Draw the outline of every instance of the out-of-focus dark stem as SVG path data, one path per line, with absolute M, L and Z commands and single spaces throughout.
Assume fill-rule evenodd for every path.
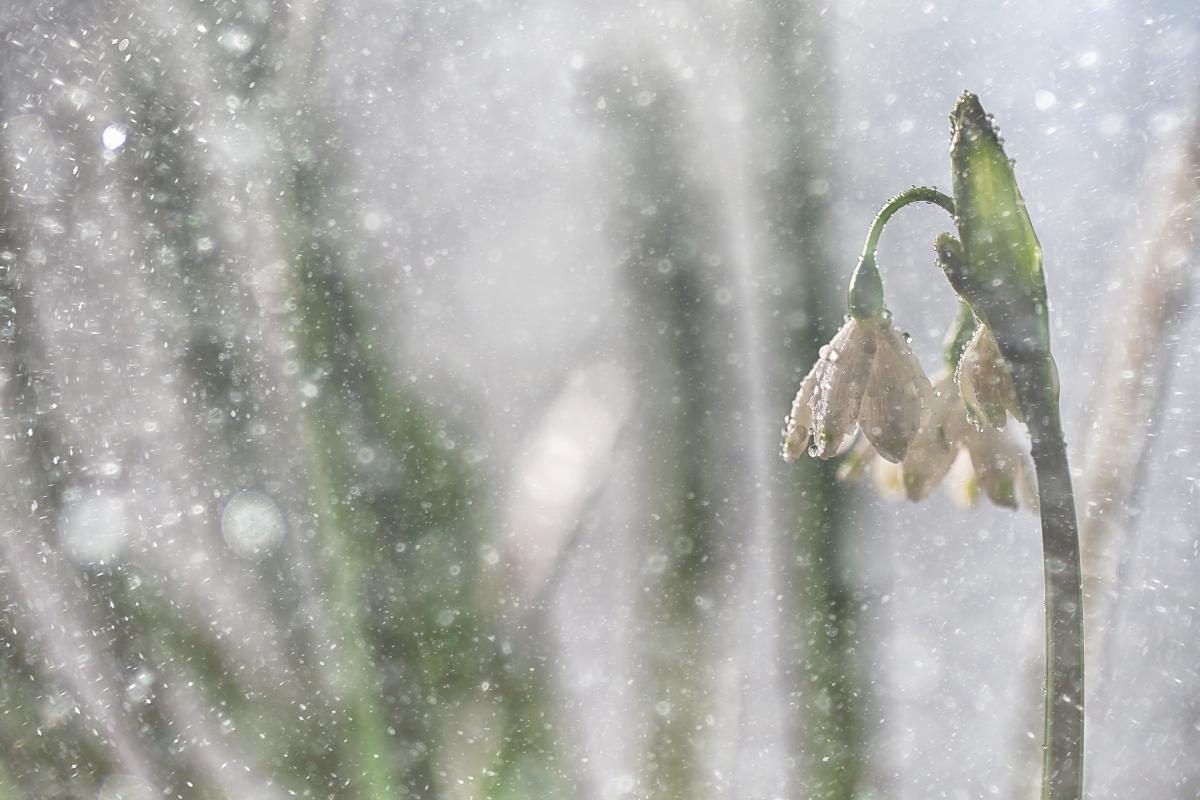
M 1200 115 L 1193 114 L 1196 120 L 1173 174 L 1166 182 L 1154 179 L 1149 185 L 1151 195 L 1161 206 L 1161 217 L 1141 257 L 1123 266 L 1118 274 L 1127 287 L 1114 311 L 1125 323 L 1108 327 L 1101 350 L 1106 354 L 1093 399 L 1084 446 L 1080 496 L 1086 509 L 1081 528 L 1085 590 L 1090 609 L 1085 653 L 1093 665 L 1098 664 L 1114 608 L 1117 573 L 1130 517 L 1136 511 L 1145 482 L 1146 468 L 1162 418 L 1160 412 L 1176 363 L 1170 347 L 1164 347 L 1181 324 L 1193 299 L 1196 281 L 1188 254 L 1195 251 L 1195 216 L 1200 204 Z
M 1045 592 L 1046 663 L 1044 751 L 1041 800 L 1081 800 L 1082 794 L 1084 711 L 1083 597 L 1078 529 L 1070 472 L 1060 419 L 1052 364 L 1047 357 L 1044 363 L 1014 364 L 1014 371 L 1029 427 L 1038 485 L 1042 531 Z
M 846 566 L 853 546 L 847 510 L 849 498 L 837 481 L 834 463 L 807 459 L 795 470 L 779 470 L 773 492 L 786 531 L 776 580 L 784 587 L 781 656 L 786 666 L 782 683 L 796 704 L 787 718 L 787 748 L 797 756 L 787 760 L 792 791 L 779 794 L 825 800 L 851 800 L 871 793 L 866 754 L 873 729 L 868 721 L 875 691 L 861 657 L 861 636 L 867 624 L 857 586 Z M 815 2 L 762 3 L 760 28 L 740 28 L 747 38 L 739 44 L 761 57 L 763 87 L 758 139 L 777 155 L 779 168 L 765 175 L 762 184 L 771 242 L 762 251 L 761 278 L 782 291 L 771 305 L 781 313 L 764 314 L 765 340 L 780 343 L 780 350 L 767 366 L 768 380 L 780 396 L 792 393 L 803 374 L 795 368 L 816 362 L 821 344 L 832 339 L 842 319 L 837 304 L 831 301 L 840 287 L 831 237 L 829 194 L 797 191 L 797 187 L 816 186 L 831 178 L 824 154 L 834 122 L 834 100 L 823 66 L 830 56 L 827 18 Z M 796 41 L 805 41 L 808 57 L 801 63 L 795 57 Z M 745 755 L 758 745 L 749 736 L 738 743 Z

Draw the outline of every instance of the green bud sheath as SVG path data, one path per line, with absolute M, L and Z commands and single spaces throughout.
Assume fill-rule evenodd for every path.
M 1018 291 L 1031 298 L 1044 301 L 1045 295 L 1041 249 L 1015 178 L 1012 165 L 1005 152 L 995 129 L 976 96 L 968 92 L 959 98 L 952 117 L 953 129 L 951 149 L 955 203 L 963 246 L 981 279 L 1012 284 L 1008 291 Z
M 961 251 L 945 259 L 938 244 L 943 268 L 956 291 L 991 329 L 1006 359 L 1033 384 L 1046 387 L 1053 372 L 1041 248 L 1016 181 L 1012 167 L 993 124 L 975 95 L 965 91 L 958 101 L 951 117 L 952 127 L 951 155 L 955 206 Z
M 864 254 L 852 277 L 848 292 L 848 309 L 851 315 L 860 319 L 868 319 L 880 316 L 884 310 L 884 296 L 881 278 L 873 251 Z

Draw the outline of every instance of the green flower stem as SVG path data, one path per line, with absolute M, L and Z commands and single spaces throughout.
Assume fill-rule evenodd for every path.
M 952 115 L 951 159 L 959 242 L 939 236 L 939 252 L 947 278 L 980 319 L 991 328 L 1000 351 L 1012 369 L 1015 388 L 1028 425 L 1039 492 L 1045 580 L 1046 676 L 1044 757 L 1042 800 L 1080 800 L 1082 793 L 1083 737 L 1083 609 L 1079 542 L 1071 481 L 1059 415 L 1058 380 L 1051 352 L 1047 302 L 1041 248 L 1009 160 L 993 122 L 974 93 L 963 92 Z
M 1044 559 L 1046 654 L 1044 756 L 1041 800 L 1080 800 L 1082 793 L 1084 709 L 1083 598 L 1079 542 L 1073 490 L 1058 408 L 1056 373 L 1049 355 L 1040 360 L 1014 364 L 1014 375 L 1030 433 L 1039 494 Z
M 876 261 L 876 252 L 883 229 L 894 214 L 907 205 L 920 202 L 936 204 L 946 210 L 953 217 L 955 213 L 954 201 L 947 195 L 932 187 L 911 187 L 889 200 L 876 216 L 869 230 L 860 260 L 851 279 L 848 295 L 849 313 L 860 319 L 879 316 L 884 310 L 882 281 Z

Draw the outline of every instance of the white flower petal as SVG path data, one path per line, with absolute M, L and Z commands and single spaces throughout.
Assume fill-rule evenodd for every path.
M 819 457 L 827 459 L 843 451 L 851 439 L 876 350 L 875 329 L 869 324 L 851 317 L 842 327 L 828 346 L 822 348 L 821 359 L 824 364 L 811 399 L 813 451 Z
M 966 442 L 980 487 L 993 503 L 999 506 L 1016 509 L 1018 505 L 1018 497 L 1020 482 L 1027 479 L 1028 473 L 1023 454 L 1014 441 L 1002 432 L 986 429 L 982 431 L 968 431 Z
M 924 500 L 945 477 L 959 453 L 966 423 L 965 410 L 951 374 L 947 374 L 939 380 L 934 388 L 930 411 L 919 430 L 910 443 L 903 462 L 904 488 L 909 499 L 915 501 Z
M 812 413 L 809 404 L 826 362 L 819 359 L 803 380 L 801 387 L 795 396 L 789 416 L 785 420 L 783 456 L 786 461 L 793 462 L 807 451 L 810 437 Z
M 932 391 L 927 377 L 902 335 L 889 326 L 876 334 L 877 350 L 859 417 L 860 428 L 885 460 L 896 463 L 903 459 L 910 443 L 920 427 L 922 415 Z
M 1009 366 L 1001 354 L 994 336 L 986 325 L 980 325 L 960 359 L 957 378 L 960 392 L 972 422 L 978 427 L 988 424 L 1000 431 L 1006 424 L 1006 412 L 1011 412 L 1016 419 L 1023 420 L 1023 416 L 1018 402 Z

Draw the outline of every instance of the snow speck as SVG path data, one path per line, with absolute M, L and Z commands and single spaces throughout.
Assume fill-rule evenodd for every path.
M 101 137 L 102 144 L 105 149 L 109 151 L 115 151 L 119 149 L 126 143 L 127 137 L 127 133 L 124 127 L 116 123 L 108 125 L 103 131 Z
M 1057 98 L 1054 93 L 1048 90 L 1039 90 L 1035 93 L 1034 100 L 1036 108 L 1040 111 L 1048 111 L 1056 106 L 1057 102 Z
M 221 46 L 228 52 L 239 55 L 247 53 L 253 47 L 254 41 L 253 37 L 245 29 L 239 28 L 234 28 L 224 32 L 220 35 L 218 40 Z
M 262 556 L 274 549 L 282 540 L 286 531 L 286 522 L 278 505 L 269 495 L 257 490 L 244 490 L 234 495 L 227 503 L 221 515 L 220 524 L 222 535 L 227 545 L 237 554 L 246 557 Z

